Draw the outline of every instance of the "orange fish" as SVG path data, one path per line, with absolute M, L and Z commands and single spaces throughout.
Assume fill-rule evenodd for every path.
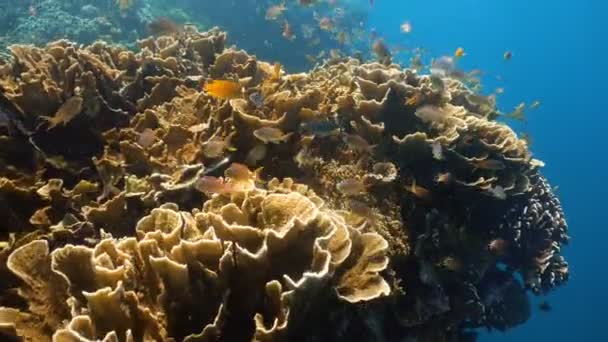
M 458 47 L 460 48 L 457 48 L 454 54 L 455 57 L 458 58 L 464 57 L 466 55 L 464 49 L 462 47 Z
M 230 186 L 221 178 L 210 176 L 204 176 L 198 179 L 195 184 L 195 188 L 199 191 L 208 194 L 208 195 L 213 194 L 222 194 L 229 193 L 231 190 Z
M 213 80 L 206 84 L 204 88 L 207 93 L 213 97 L 221 99 L 232 99 L 241 97 L 242 93 L 242 89 L 239 83 L 231 81 L 221 80 Z
M 408 190 L 411 193 L 419 199 L 428 200 L 431 198 L 431 192 L 425 188 L 417 185 L 415 180 L 414 179 Z
M 420 100 L 421 96 L 419 93 L 417 93 L 407 98 L 405 102 L 405 105 L 412 106 L 416 106 Z

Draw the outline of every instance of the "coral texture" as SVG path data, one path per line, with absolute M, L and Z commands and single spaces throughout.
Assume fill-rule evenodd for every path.
M 540 172 L 543 162 L 533 158 L 526 142 L 500 121 L 493 100 L 473 93 L 463 83 L 453 78 L 422 75 L 394 64 L 364 63 L 354 59 L 334 58 L 306 73 L 292 74 L 235 48 L 224 48 L 225 34 L 217 30 L 202 33 L 188 27 L 172 36 L 142 39 L 137 52 L 99 42 L 84 47 L 62 40 L 40 47 L 12 45 L 10 58 L 0 64 L 0 337 L 42 341 L 140 341 L 163 340 L 214 341 L 391 341 L 413 339 L 420 341 L 470 341 L 477 327 L 505 330 L 524 322 L 531 316 L 526 290 L 542 295 L 568 280 L 568 266 L 559 250 L 569 239 L 561 205 Z

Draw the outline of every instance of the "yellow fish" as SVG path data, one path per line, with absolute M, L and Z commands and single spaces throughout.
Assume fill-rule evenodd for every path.
M 221 80 L 213 80 L 205 85 L 204 89 L 207 93 L 213 97 L 221 99 L 232 99 L 241 97 L 242 93 L 242 89 L 239 83 L 231 81 Z
M 458 58 L 464 57 L 466 55 L 464 49 L 462 47 L 458 47 L 460 48 L 457 48 L 454 54 L 455 57 Z

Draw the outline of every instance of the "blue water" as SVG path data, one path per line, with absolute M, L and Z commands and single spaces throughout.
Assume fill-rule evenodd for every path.
M 569 222 L 572 241 L 565 252 L 571 271 L 570 282 L 547 297 L 554 310 L 546 314 L 537 310 L 526 324 L 504 333 L 485 334 L 481 341 L 608 341 L 608 297 L 606 256 L 608 239 L 607 208 L 607 140 L 608 113 L 605 102 L 607 87 L 606 55 L 608 1 L 588 0 L 569 1 L 561 0 L 435 0 L 431 2 L 423 0 L 387 1 L 378 0 L 371 13 L 370 24 L 391 43 L 407 41 L 417 46 L 425 46 L 433 55 L 450 54 L 458 47 L 463 47 L 467 54 L 461 63 L 465 69 L 479 68 L 488 73 L 485 82 L 488 92 L 499 86 L 505 88 L 505 93 L 499 97 L 499 107 L 508 112 L 521 101 L 530 103 L 538 98 L 542 103 L 538 110 L 529 113 L 527 125 L 514 125 L 516 129 L 528 132 L 533 138 L 532 152 L 547 163 L 544 173 L 554 185 L 559 185 L 559 194 Z M 399 26 L 406 19 L 413 24 L 413 32 L 406 36 L 399 32 Z M 513 59 L 506 64 L 502 57 L 506 49 L 513 52 Z M 495 75 L 502 75 L 504 82 L 496 82 Z

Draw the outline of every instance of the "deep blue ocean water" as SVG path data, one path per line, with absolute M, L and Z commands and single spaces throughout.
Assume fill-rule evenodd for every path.
M 529 132 L 533 140 L 532 149 L 536 156 L 547 163 L 544 172 L 553 185 L 559 186 L 558 193 L 569 221 L 571 242 L 564 250 L 571 270 L 570 282 L 547 297 L 554 309 L 547 314 L 536 309 L 528 323 L 504 333 L 485 334 L 481 341 L 608 341 L 608 250 L 607 195 L 608 137 L 607 82 L 608 1 L 598 0 L 432 0 L 377 0 L 371 12 L 370 23 L 389 43 L 404 42 L 428 48 L 432 55 L 449 55 L 458 47 L 463 47 L 467 54 L 460 62 L 464 69 L 480 68 L 486 72 L 484 86 L 489 93 L 496 87 L 505 87 L 505 93 L 498 98 L 499 107 L 506 113 L 523 100 L 528 104 L 537 99 L 543 102 L 538 110 L 529 112 L 527 125 L 510 123 L 516 130 Z M 412 22 L 413 30 L 406 38 L 396 29 L 405 20 Z M 506 64 L 502 57 L 506 49 L 513 52 L 513 59 Z M 502 76 L 503 82 L 496 81 L 495 75 Z

